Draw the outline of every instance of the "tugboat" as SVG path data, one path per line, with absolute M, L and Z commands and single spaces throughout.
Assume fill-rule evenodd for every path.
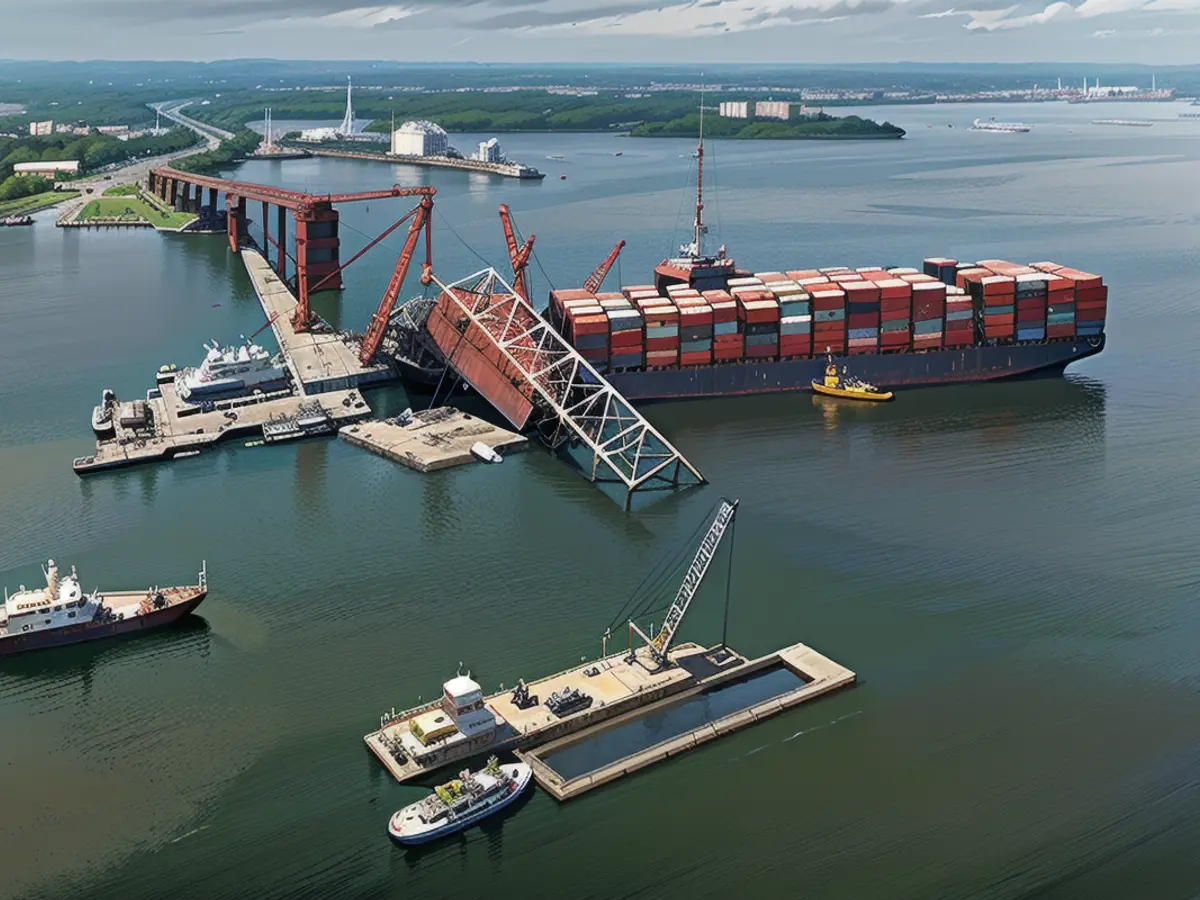
M 102 594 L 97 590 L 84 594 L 74 567 L 69 575 L 62 577 L 53 559 L 43 569 L 46 588 L 27 590 L 23 584 L 16 594 L 9 595 L 6 589 L 4 604 L 0 608 L 0 658 L 26 651 L 67 645 L 132 632 L 140 632 L 175 622 L 195 610 L 207 596 L 207 571 L 203 564 L 195 585 Z
M 811 383 L 814 391 L 819 394 L 838 398 L 872 402 L 890 401 L 895 397 L 891 391 L 882 391 L 872 384 L 864 382 L 853 376 L 845 375 L 839 376 L 838 369 L 830 354 L 828 358 L 823 381 L 813 379 Z
M 7 227 L 30 226 L 34 224 L 33 216 L 27 215 L 22 216 L 12 216 L 6 217 L 3 221 L 3 225 Z
M 407 845 L 419 845 L 465 829 L 487 816 L 499 811 L 516 800 L 529 785 L 532 775 L 531 767 L 524 763 L 501 765 L 494 755 L 485 768 L 473 774 L 463 769 L 458 778 L 435 788 L 433 794 L 396 812 L 389 821 L 388 832 L 397 842 Z
M 92 418 L 92 427 L 97 437 L 108 437 L 114 433 L 113 412 L 116 406 L 116 400 L 114 392 L 109 389 L 103 389 L 101 403 L 94 407 Z

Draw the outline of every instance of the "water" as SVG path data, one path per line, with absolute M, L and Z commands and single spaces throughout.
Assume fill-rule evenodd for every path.
M 77 566 L 88 587 L 189 580 L 206 557 L 213 594 L 184 630 L 5 661 L 0 667 L 2 898 L 541 897 L 773 897 L 1187 898 L 1200 889 L 1197 688 L 1200 684 L 1197 442 L 1200 435 L 1197 214 L 1200 130 L 1193 122 L 1129 129 L 1085 125 L 1093 118 L 1148 116 L 1144 110 L 1056 106 L 888 109 L 910 140 L 851 144 L 718 144 L 710 149 L 712 237 L 750 268 L 915 263 L 927 255 L 1060 261 L 1104 274 L 1112 287 L 1108 348 L 1060 380 L 916 390 L 879 409 L 832 405 L 805 395 L 646 406 L 648 415 L 712 481 L 712 486 L 656 499 L 629 515 L 572 471 L 541 453 L 423 476 L 333 440 L 250 450 L 236 443 L 193 459 L 79 481 L 68 464 L 91 446 L 88 416 L 103 387 L 136 397 L 161 363 L 195 364 L 204 339 L 250 334 L 263 320 L 242 267 L 219 239 L 56 230 L 49 212 L 31 229 L 0 230 L 0 584 L 35 583 L 44 556 Z M 728 640 L 750 656 L 802 639 L 862 675 L 861 686 L 725 738 L 563 806 L 539 792 L 517 813 L 414 856 L 387 843 L 387 816 L 424 792 L 392 783 L 360 742 L 385 709 L 430 698 L 461 659 L 490 690 L 598 656 L 602 630 L 658 558 L 689 534 L 722 494 L 741 498 Z M 246 163 L 240 177 L 336 191 L 429 180 L 438 186 L 434 267 L 448 278 L 506 258 L 495 208 L 507 201 L 525 234 L 537 233 L 535 285 L 579 283 L 622 236 L 621 281 L 640 281 L 687 231 L 686 142 L 524 134 L 503 139 L 507 152 L 550 173 L 542 184 L 331 160 Z M 347 270 L 345 296 L 319 295 L 320 312 L 362 328 L 385 288 L 400 236 Z M 402 200 L 344 207 L 345 258 L 407 208 Z M 724 590 L 702 590 L 679 638 L 719 640 Z M 1035 123 L 1026 136 L 963 131 L 977 115 Z M 409 399 L 396 388 L 370 399 L 383 410 L 402 409 Z M 935 116 L 954 117 L 955 129 L 925 129 Z
M 639 751 L 680 736 L 701 726 L 780 696 L 804 685 L 806 680 L 783 666 L 739 682 L 718 688 L 630 722 L 609 729 L 544 757 L 544 762 L 566 780 L 574 779 L 625 758 Z

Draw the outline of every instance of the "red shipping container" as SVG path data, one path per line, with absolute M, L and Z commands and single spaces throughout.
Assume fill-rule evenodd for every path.
M 789 278 L 793 280 L 799 280 L 803 279 L 816 278 L 821 276 L 820 271 L 815 269 L 809 269 L 807 270 L 788 270 L 786 273 Z
M 711 304 L 713 312 L 713 318 L 714 324 L 719 323 L 736 321 L 737 317 L 737 304 L 732 299 L 728 301 L 718 301 Z
M 1055 274 L 1061 277 L 1069 279 L 1073 281 L 1077 290 L 1082 289 L 1102 287 L 1102 277 L 1087 273 L 1074 269 L 1064 267 L 1056 270 Z
M 647 351 L 670 351 L 677 350 L 679 346 L 679 341 L 678 337 L 661 337 L 659 338 L 647 338 L 644 345 Z
M 646 354 L 646 367 L 668 367 L 677 365 L 678 361 L 678 353 L 675 351 L 648 351 Z
M 958 270 L 956 274 L 956 286 L 960 289 L 966 290 L 969 283 L 979 283 L 983 278 L 992 274 L 990 270 L 982 268 L 974 267 L 975 268 L 963 269 Z
M 1030 267 L 1034 268 L 1035 270 L 1052 273 L 1056 272 L 1063 267 L 1057 263 L 1049 262 L 1036 262 L 1030 263 Z
M 698 366 L 711 364 L 712 360 L 712 355 L 711 351 L 681 352 L 679 361 L 681 366 Z
M 938 284 L 943 284 L 938 279 L 932 276 L 920 273 L 914 274 L 903 274 L 897 277 L 911 284 L 925 283 Z
M 766 272 L 762 273 L 754 273 L 754 277 L 756 277 L 765 284 L 768 284 L 777 282 L 790 280 L 788 276 L 782 272 Z
M 913 335 L 912 346 L 914 350 L 930 350 L 939 349 L 943 346 L 941 333 L 927 335 Z
M 1018 311 L 1017 316 L 1017 322 L 1022 323 L 1031 322 L 1044 323 L 1046 319 L 1046 315 L 1044 310 L 1039 311 L 1035 310 L 1030 310 L 1026 311 Z
M 1057 305 L 1072 302 L 1074 299 L 1074 291 L 1069 289 L 1068 290 L 1052 291 L 1047 294 L 1047 302 L 1051 305 Z
M 875 313 L 853 313 L 848 316 L 849 329 L 872 328 L 878 327 L 880 320 L 879 314 Z
M 1076 301 L 1081 303 L 1088 302 L 1106 302 L 1108 295 L 1108 288 L 1104 284 L 1097 287 L 1078 288 L 1075 293 L 1075 297 Z
M 882 332 L 880 336 L 880 341 L 883 346 L 907 346 L 910 340 L 910 332 L 906 330 L 900 331 L 890 331 Z
M 878 344 L 870 344 L 872 345 L 852 346 L 849 349 L 849 355 L 860 355 L 877 354 L 879 349 Z
M 912 293 L 912 289 L 911 284 L 903 280 L 893 276 L 877 282 L 882 300 L 909 299 Z
M 830 280 L 839 284 L 852 283 L 856 283 L 864 281 L 863 277 L 860 273 L 846 272 L 837 272 L 829 275 Z
M 778 356 L 778 344 L 770 345 L 758 345 L 745 348 L 745 358 L 772 358 Z
M 636 332 L 624 332 L 614 333 L 611 338 L 610 344 L 614 355 L 618 354 L 618 348 L 622 348 L 621 353 L 632 352 L 629 348 L 635 348 L 639 349 L 643 347 L 643 341 L 641 331 Z
M 741 360 L 743 356 L 742 348 L 739 346 L 734 348 L 722 349 L 714 348 L 713 355 L 715 361 Z
M 1012 337 L 1015 332 L 1015 324 L 1010 322 L 1007 324 L 989 324 L 985 326 L 985 335 L 990 338 L 1008 337 Z
M 843 291 L 839 290 L 822 290 L 811 293 L 814 310 L 831 310 L 844 309 L 845 305 L 845 295 Z
M 1015 278 L 1007 275 L 988 275 L 979 279 L 984 297 L 1000 295 L 1012 296 L 1015 292 Z
M 1052 339 L 1063 338 L 1071 338 L 1075 337 L 1075 325 L 1072 323 L 1063 324 L 1047 325 L 1047 337 Z
M 862 282 L 850 282 L 843 285 L 843 289 L 846 294 L 847 302 L 870 302 L 879 300 L 880 290 L 878 286 L 872 282 L 864 281 Z
M 912 302 L 911 298 L 906 297 L 904 298 L 895 298 L 891 299 L 885 298 L 880 301 L 880 307 L 882 312 L 902 312 L 906 317 L 911 308 Z
M 880 315 L 880 320 L 887 322 L 905 320 L 910 318 L 909 310 L 906 308 L 903 309 L 882 311 Z
M 1014 306 L 1014 295 L 1010 293 L 1008 294 L 992 294 L 984 297 L 984 302 L 985 306 Z
M 1073 292 L 1075 288 L 1075 284 L 1072 280 L 1056 275 L 1047 282 L 1047 289 L 1048 293 L 1064 292 Z

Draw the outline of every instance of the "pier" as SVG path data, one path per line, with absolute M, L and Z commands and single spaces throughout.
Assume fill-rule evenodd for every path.
M 363 365 L 355 349 L 336 332 L 315 330 L 297 330 L 293 317 L 299 301 L 288 286 L 276 273 L 260 251 L 243 246 L 240 254 L 255 291 L 288 366 L 299 393 L 306 395 L 349 390 L 394 379 L 395 375 L 386 364 Z
M 218 402 L 211 411 L 204 411 L 198 406 L 185 403 L 177 397 L 173 382 L 165 382 L 145 402 L 145 415 L 137 424 L 123 425 L 117 410 L 113 415 L 114 436 L 97 441 L 94 454 L 73 460 L 73 471 L 81 475 L 167 459 L 208 449 L 223 441 L 236 437 L 261 435 L 264 424 L 272 420 L 299 416 L 306 398 L 284 391 Z M 334 424 L 344 425 L 370 416 L 371 410 L 356 390 L 325 393 L 318 399 L 325 413 Z
M 354 159 L 389 163 L 396 165 L 408 165 L 427 168 L 438 168 L 462 170 L 525 180 L 542 180 L 546 175 L 535 168 L 516 162 L 488 162 L 476 159 L 456 158 L 437 156 L 397 156 L 389 154 L 365 151 L 325 150 L 308 150 L 312 156 Z
M 440 408 L 415 412 L 407 424 L 389 420 L 373 420 L 343 427 L 338 434 L 347 442 L 421 472 L 430 472 L 478 461 L 470 449 L 477 441 L 506 456 L 528 448 L 528 438 L 452 408 Z

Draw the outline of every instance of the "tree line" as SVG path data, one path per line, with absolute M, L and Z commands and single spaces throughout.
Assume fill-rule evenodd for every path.
M 46 161 L 79 160 L 81 172 L 91 172 L 109 165 L 133 159 L 163 155 L 183 150 L 197 142 L 194 134 L 188 129 L 174 128 L 161 135 L 145 135 L 123 141 L 112 135 L 92 132 L 86 135 L 58 134 L 34 137 L 0 138 L 0 178 L 7 178 L 13 174 L 13 168 L 17 163 Z

